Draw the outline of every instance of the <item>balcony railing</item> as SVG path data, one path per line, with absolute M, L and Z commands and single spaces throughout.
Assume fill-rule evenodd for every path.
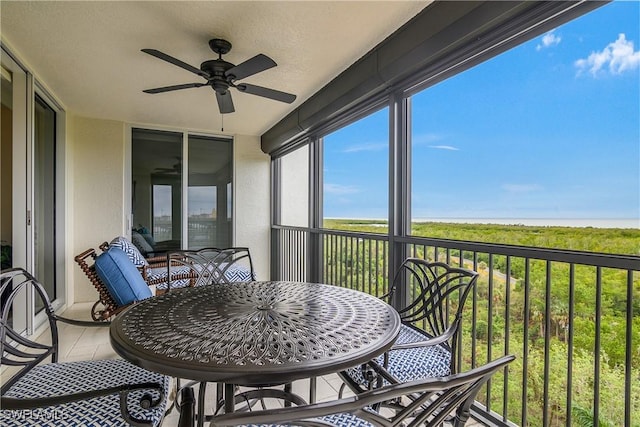
M 391 244 L 387 235 L 292 227 L 274 226 L 273 233 L 272 271 L 275 279 L 319 281 L 360 290 L 378 296 L 385 293 L 389 285 L 391 256 L 412 256 L 441 261 L 479 271 L 480 278 L 472 296 L 466 304 L 458 365 L 463 370 L 482 364 L 506 354 L 515 354 L 518 358 L 504 373 L 495 376 L 482 392 L 474 409 L 474 417 L 491 425 L 579 425 L 579 421 L 589 418 L 596 425 L 631 426 L 640 424 L 640 258 L 636 257 L 415 237 L 395 238 Z M 603 312 L 603 297 L 617 308 L 614 312 Z

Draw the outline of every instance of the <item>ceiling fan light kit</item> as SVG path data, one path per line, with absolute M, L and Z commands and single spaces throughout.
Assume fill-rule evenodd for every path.
M 237 81 L 277 66 L 274 60 L 263 54 L 259 54 L 237 65 L 228 62 L 222 59 L 222 55 L 228 53 L 232 47 L 231 43 L 225 40 L 216 38 L 209 41 L 209 46 L 213 52 L 218 53 L 218 58 L 202 62 L 199 69 L 176 58 L 155 49 L 142 49 L 143 52 L 170 63 L 205 78 L 207 82 L 181 84 L 144 90 L 145 93 L 154 94 L 197 87 L 209 86 L 215 91 L 219 109 L 221 114 L 231 113 L 235 111 L 232 98 L 229 89 L 233 88 L 245 93 L 291 104 L 296 99 L 296 95 L 260 86 L 243 83 L 236 84 Z

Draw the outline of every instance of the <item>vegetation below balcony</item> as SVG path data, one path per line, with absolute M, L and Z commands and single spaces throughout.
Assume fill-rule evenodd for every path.
M 415 223 L 412 237 L 403 239 L 408 255 L 439 260 L 473 269 L 481 273 L 474 296 L 467 303 L 463 324 L 462 363 L 463 370 L 511 352 L 519 357 L 506 375 L 497 375 L 479 400 L 500 417 L 524 425 L 582 425 L 583 421 L 598 418 L 601 425 L 622 425 L 630 419 L 633 425 L 640 423 L 640 295 L 640 263 L 635 258 L 640 247 L 640 230 L 560 227 L 533 227 L 472 224 Z M 388 288 L 389 247 L 386 236 L 380 234 L 386 225 L 379 222 L 330 220 L 319 233 L 323 236 L 323 281 L 358 289 L 380 296 Z M 622 268 L 609 267 L 612 260 L 624 263 Z M 573 251 L 585 251 L 576 263 Z M 527 255 L 522 257 L 515 248 L 525 247 Z M 491 242 L 495 246 L 475 242 Z

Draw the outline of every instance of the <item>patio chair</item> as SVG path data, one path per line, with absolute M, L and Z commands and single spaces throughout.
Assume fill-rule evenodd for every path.
M 67 319 L 54 314 L 44 287 L 26 271 L 15 268 L 0 272 L 0 294 L 7 297 L 7 303 L 2 307 L 0 329 L 1 364 L 11 376 L 3 374 L 0 403 L 0 426 L 45 425 L 49 426 L 90 425 L 128 426 L 157 426 L 163 420 L 170 383 L 169 377 L 147 371 L 121 359 L 95 360 L 59 363 L 58 321 L 84 327 L 101 327 L 109 324 Z M 18 294 L 30 291 L 43 306 L 48 322 L 50 336 L 47 345 L 22 336 L 12 325 L 12 304 Z M 43 364 L 50 357 L 52 362 Z
M 233 247 L 224 249 L 214 248 L 205 248 L 197 250 L 188 250 L 172 251 L 167 253 L 165 263 L 160 267 L 157 263 L 147 270 L 147 276 L 149 283 L 155 283 L 159 291 L 166 291 L 176 287 L 239 282 L 256 280 L 256 277 L 249 249 L 245 247 Z M 184 280 L 189 282 L 184 284 Z
M 498 371 L 504 368 L 515 359 L 514 355 L 509 355 L 464 373 L 455 374 L 441 378 L 431 378 L 389 385 L 344 399 L 313 404 L 300 404 L 299 398 L 277 390 L 254 390 L 237 395 L 236 401 L 248 401 L 256 398 L 278 396 L 287 403 L 299 406 L 254 411 L 236 412 L 213 416 L 210 426 L 260 425 L 333 426 L 340 427 L 363 426 L 441 426 L 445 420 L 457 427 L 464 426 L 470 415 L 470 409 L 480 388 Z M 393 402 L 392 406 L 383 406 L 389 402 Z M 372 410 L 375 407 L 381 407 L 379 411 Z
M 398 310 L 402 323 L 397 341 L 391 349 L 374 361 L 388 372 L 388 378 L 383 378 L 368 364 L 348 369 L 340 373 L 344 383 L 340 390 L 340 396 L 347 385 L 355 393 L 361 393 L 386 383 L 401 383 L 418 379 L 441 377 L 456 373 L 457 346 L 464 304 L 470 292 L 476 284 L 478 273 L 467 269 L 454 267 L 441 262 L 431 262 L 417 258 L 406 258 L 396 273 L 390 291 L 382 297 L 394 307 L 403 307 Z M 407 304 L 398 304 L 399 294 L 398 287 L 406 283 Z
M 136 245 L 123 236 L 118 236 L 108 243 L 104 242 L 99 247 L 104 251 L 111 247 L 116 247 L 124 251 L 133 263 L 140 271 L 144 280 L 150 286 L 155 286 L 157 294 L 161 294 L 172 288 L 179 288 L 189 286 L 196 286 L 202 283 L 230 283 L 236 281 L 246 281 L 255 280 L 255 275 L 249 249 L 245 247 L 235 247 L 222 249 L 216 248 L 205 248 L 197 250 L 169 250 L 163 255 L 145 258 Z
M 92 247 L 73 258 L 99 293 L 99 298 L 91 309 L 91 316 L 94 321 L 104 321 L 119 313 L 130 304 L 153 295 L 152 291 L 144 280 L 140 270 L 135 267 L 128 256 L 117 248 L 113 250 L 102 245 L 103 251 L 99 256 Z M 96 269 L 101 263 L 103 269 Z

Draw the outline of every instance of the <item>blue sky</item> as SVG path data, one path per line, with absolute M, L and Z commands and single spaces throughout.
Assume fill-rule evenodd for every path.
M 412 100 L 413 115 L 412 216 L 416 218 L 640 218 L 640 1 L 611 3 L 414 96 Z M 325 137 L 324 196 L 324 217 L 369 218 L 386 218 L 388 202 L 387 165 L 388 113 L 386 109 Z

